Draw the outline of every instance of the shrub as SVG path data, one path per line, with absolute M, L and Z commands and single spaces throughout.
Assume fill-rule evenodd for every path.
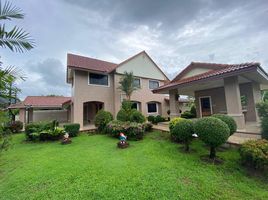
M 130 121 L 130 116 L 127 112 L 127 111 L 121 108 L 117 114 L 116 120 L 117 118 L 117 120 L 127 122 L 125 121 Z
M 172 130 L 179 121 L 186 120 L 184 118 L 176 117 L 177 118 L 173 118 L 169 123 L 169 127 L 171 133 Z
M 154 124 L 155 122 L 155 116 L 150 115 L 150 116 L 147 117 L 147 120 L 152 123 Z
M 65 131 L 69 134 L 70 137 L 76 137 L 78 135 L 80 128 L 80 124 L 78 123 L 69 123 L 71 124 L 66 124 L 63 126 Z
M 206 118 L 199 119 L 195 124 L 195 132 L 200 138 L 203 142 L 210 146 L 210 158 L 213 159 L 216 157 L 216 147 L 220 146 L 226 142 L 229 136 L 230 130 L 226 123 L 219 119 L 212 117 L 204 117 Z
M 61 138 L 64 134 L 64 129 L 62 128 L 57 127 L 53 130 L 44 130 L 39 133 L 39 140 L 43 141 L 50 140 L 57 140 Z
M 23 128 L 23 123 L 20 121 L 12 121 L 14 122 L 9 122 L 6 124 L 5 129 L 9 129 L 12 133 L 19 133 Z
M 190 113 L 192 114 L 193 118 L 195 118 L 197 114 L 196 110 L 196 106 L 194 105 L 192 105 L 190 109 Z
M 234 134 L 235 133 L 237 129 L 237 125 L 234 119 L 230 116 L 222 114 L 215 114 L 211 116 L 217 118 L 221 120 L 227 124 L 230 130 L 230 135 Z
M 183 118 L 188 119 L 195 118 L 195 114 L 194 116 L 190 111 L 186 111 L 182 113 L 181 116 Z
M 181 120 L 177 122 L 174 127 L 170 133 L 171 133 L 172 138 L 176 138 L 177 140 L 182 141 L 185 145 L 185 151 L 189 151 L 189 145 L 192 139 L 192 135 L 194 134 L 194 130 L 193 123 L 191 120 Z
M 54 127 L 54 125 L 52 121 L 47 121 L 49 122 L 44 121 L 42 122 L 33 122 L 25 125 L 25 129 L 26 139 L 32 140 L 31 139 L 33 138 L 30 135 L 30 134 L 36 132 L 34 133 L 39 133 L 44 130 L 52 130 Z
M 99 110 L 95 117 L 95 125 L 97 128 L 99 132 L 105 132 L 106 125 L 111 121 L 113 120 L 113 117 L 111 113 L 107 111 L 101 110 Z
M 146 132 L 148 132 L 152 131 L 152 128 L 153 126 L 151 122 L 146 122 L 144 123 L 143 124 L 144 128 Z
M 256 169 L 264 170 L 268 169 L 268 141 L 266 140 L 251 140 L 246 142 L 239 148 L 239 152 L 241 157 L 242 164 L 253 168 Z
M 160 115 L 157 115 L 154 120 L 156 124 L 160 122 L 164 122 L 165 120 L 165 118 Z
M 26 139 L 32 141 L 42 140 L 40 141 L 48 140 L 56 140 L 63 136 L 64 132 L 64 130 L 63 128 L 59 128 L 57 127 L 58 123 L 55 119 L 54 121 L 48 122 L 38 122 L 30 123 L 25 126 L 25 131 Z
M 127 100 L 123 100 L 121 108 L 125 110 L 127 112 L 131 112 L 132 111 L 132 107 L 133 103 L 131 101 Z
M 264 101 L 266 102 L 261 102 L 256 105 L 257 110 L 261 120 L 261 134 L 263 139 L 267 139 L 268 141 L 268 101 Z
M 127 136 L 129 140 L 139 140 L 143 138 L 144 132 L 144 128 L 143 124 L 134 122 L 123 122 L 118 120 L 114 120 L 110 122 L 109 122 L 107 126 L 107 133 L 115 137 L 119 137 L 120 132 L 122 132 Z
M 131 122 L 144 123 L 145 122 L 145 118 L 142 114 L 142 113 L 136 110 L 133 110 L 130 115 L 130 117 L 129 117 Z

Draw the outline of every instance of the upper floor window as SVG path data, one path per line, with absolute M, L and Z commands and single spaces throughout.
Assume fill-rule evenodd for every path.
M 133 82 L 133 85 L 138 88 L 141 88 L 141 83 L 139 78 L 135 78 Z
M 106 86 L 110 85 L 108 83 L 108 75 L 101 74 L 89 73 L 89 84 L 102 85 Z
M 149 89 L 155 89 L 159 87 L 159 81 L 151 80 L 149 80 Z

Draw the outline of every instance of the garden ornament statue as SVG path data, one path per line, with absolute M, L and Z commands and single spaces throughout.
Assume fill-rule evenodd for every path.
M 119 140 L 118 145 L 118 147 L 121 148 L 126 148 L 130 145 L 126 142 L 127 136 L 123 133 L 121 132 L 119 135 L 120 142 Z
M 66 132 L 64 135 L 61 143 L 64 144 L 70 144 L 72 142 L 70 138 L 69 139 L 69 134 Z

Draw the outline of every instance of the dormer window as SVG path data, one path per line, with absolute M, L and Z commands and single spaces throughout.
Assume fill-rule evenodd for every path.
M 106 86 L 110 85 L 108 83 L 108 75 L 103 74 L 89 73 L 89 84 L 96 85 L 101 85 Z

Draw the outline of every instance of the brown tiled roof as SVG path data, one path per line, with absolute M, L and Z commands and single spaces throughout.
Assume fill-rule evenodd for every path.
M 66 103 L 71 101 L 71 97 L 55 96 L 27 96 L 24 101 L 17 104 L 13 104 L 8 107 L 11 108 L 22 108 L 27 106 L 36 107 L 62 107 L 62 105 Z
M 165 89 L 175 86 L 177 86 L 189 83 L 193 83 L 193 82 L 219 76 L 231 74 L 234 72 L 240 72 L 240 71 L 253 69 L 261 66 L 260 65 L 259 63 L 253 63 L 233 64 L 217 64 L 213 63 L 212 65 L 220 67 L 217 69 L 213 69 L 207 72 L 203 73 L 193 76 L 177 80 L 175 77 L 171 82 L 170 82 L 152 91 L 155 92 Z M 199 63 L 202 64 L 204 66 L 206 66 L 210 64 L 211 63 Z
M 117 66 L 117 64 L 109 62 L 91 58 L 77 55 L 71 54 L 67 54 L 67 66 L 70 67 L 78 68 L 83 69 L 97 71 L 103 72 L 107 72 L 107 73 L 114 70 Z

